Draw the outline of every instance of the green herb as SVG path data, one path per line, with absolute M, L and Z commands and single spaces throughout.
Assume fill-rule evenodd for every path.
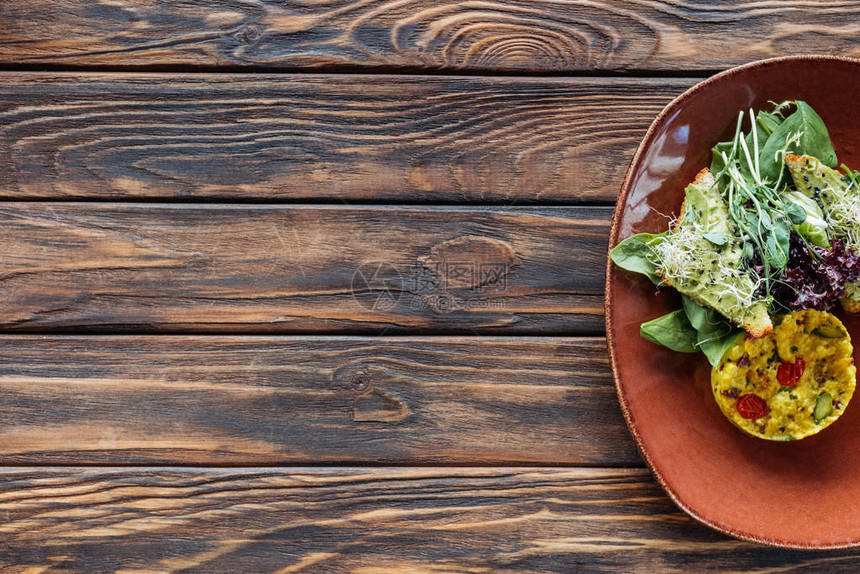
M 782 360 L 779 354 L 778 350 L 775 345 L 774 350 L 772 356 L 768 359 L 768 363 L 778 362 L 782 362 Z
M 779 219 L 774 223 L 773 228 L 767 239 L 769 255 L 772 259 L 773 266 L 781 271 L 785 268 L 788 262 L 790 246 L 790 227 L 787 219 Z
M 807 218 L 807 213 L 804 208 L 799 205 L 795 203 L 791 203 L 787 206 L 786 213 L 790 221 L 795 225 L 799 225 L 805 222 Z
M 828 224 L 824 219 L 824 215 L 819 205 L 812 199 L 797 191 L 792 191 L 781 194 L 786 206 L 786 212 L 799 235 L 816 246 L 830 248 L 830 244 L 827 234 Z M 801 213 L 803 217 L 799 218 Z
M 691 223 L 696 223 L 698 219 L 697 214 L 695 209 L 688 209 L 684 215 L 684 221 Z
M 609 252 L 611 260 L 617 265 L 625 270 L 646 275 L 655 285 L 660 284 L 662 280 L 657 271 L 657 262 L 653 248 L 665 236 L 666 232 L 659 234 L 640 233 L 627 238 L 621 242 Z
M 699 350 L 696 345 L 697 341 L 697 333 L 691 324 L 683 310 L 678 310 L 642 324 L 640 328 L 640 335 L 647 340 L 666 347 L 678 352 L 689 353 L 695 353 Z
M 849 189 L 853 189 L 856 191 L 860 186 L 860 171 L 849 169 L 845 164 L 841 164 L 840 168 L 841 167 L 845 173 L 844 177 L 846 181 L 849 185 Z
M 707 232 L 702 234 L 705 239 L 718 246 L 723 246 L 727 244 L 729 240 L 729 236 L 725 233 L 721 232 Z
M 771 285 L 780 278 L 788 262 L 791 231 L 795 228 L 803 238 L 817 245 L 827 245 L 826 226 L 819 210 L 783 193 L 784 156 L 789 152 L 824 155 L 823 161 L 835 163 L 836 159 L 827 131 L 820 117 L 805 102 L 797 101 L 779 105 L 773 113 L 748 111 L 750 131 L 747 135 L 742 130 L 745 117 L 743 113 L 739 114 L 734 137 L 730 142 L 721 142 L 712 149 L 712 168 L 728 207 L 731 221 L 745 241 L 744 258 L 748 264 L 758 252 L 762 269 L 760 275 L 765 293 L 770 293 Z M 792 104 L 796 110 L 786 117 L 785 112 Z
M 715 145 L 712 149 L 712 161 L 709 169 L 711 173 L 715 175 L 724 173 L 726 166 L 724 159 L 733 153 L 733 141 L 721 142 Z

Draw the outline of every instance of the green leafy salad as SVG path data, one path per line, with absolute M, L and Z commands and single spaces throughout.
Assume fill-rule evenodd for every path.
M 688 187 L 679 213 L 662 233 L 642 233 L 626 238 L 610 251 L 612 262 L 623 269 L 645 275 L 657 286 L 669 286 L 681 293 L 682 308 L 641 324 L 641 337 L 683 353 L 703 352 L 715 367 L 727 349 L 745 332 L 756 338 L 772 332 L 774 320 L 791 310 L 814 309 L 826 311 L 841 303 L 848 312 L 860 312 L 860 174 L 839 163 L 823 120 L 805 101 L 792 101 L 774 105 L 772 111 L 739 112 L 733 139 L 713 146 L 711 166 L 702 170 Z

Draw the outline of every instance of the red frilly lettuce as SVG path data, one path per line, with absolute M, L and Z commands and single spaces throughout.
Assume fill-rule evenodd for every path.
M 790 242 L 789 260 L 781 279 L 771 287 L 771 294 L 778 303 L 792 310 L 812 308 L 820 310 L 827 310 L 838 304 L 848 283 L 856 282 L 860 277 L 860 257 L 857 252 L 847 247 L 841 239 L 831 240 L 831 250 L 805 243 L 793 232 Z M 756 254 L 752 262 L 756 272 L 761 266 L 761 258 Z

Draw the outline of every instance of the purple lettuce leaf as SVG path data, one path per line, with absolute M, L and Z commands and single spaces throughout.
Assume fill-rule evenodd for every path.
M 792 233 L 790 240 L 789 260 L 782 277 L 771 286 L 771 294 L 776 302 L 789 309 L 795 310 L 811 308 L 822 310 L 827 310 L 838 304 L 848 283 L 858 281 L 860 277 L 860 255 L 852 249 L 848 248 L 842 240 L 838 239 L 831 240 L 831 249 L 806 244 L 797 234 Z M 759 274 L 764 274 L 760 255 L 756 252 L 751 265 Z

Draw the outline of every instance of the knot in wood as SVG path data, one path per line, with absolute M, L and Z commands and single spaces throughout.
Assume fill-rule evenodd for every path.
M 249 25 L 236 32 L 235 39 L 244 44 L 249 44 L 257 41 L 263 36 L 263 27 L 256 25 Z
M 503 241 L 481 236 L 462 236 L 432 246 L 429 256 L 418 258 L 419 262 L 435 277 L 434 283 L 442 290 L 478 290 L 483 287 L 494 286 L 503 290 L 506 284 L 506 279 L 512 269 L 517 263 L 517 258 L 512 247 Z
M 359 391 L 363 391 L 369 388 L 371 378 L 370 374 L 366 373 L 356 373 L 351 379 L 351 385 L 354 390 Z

